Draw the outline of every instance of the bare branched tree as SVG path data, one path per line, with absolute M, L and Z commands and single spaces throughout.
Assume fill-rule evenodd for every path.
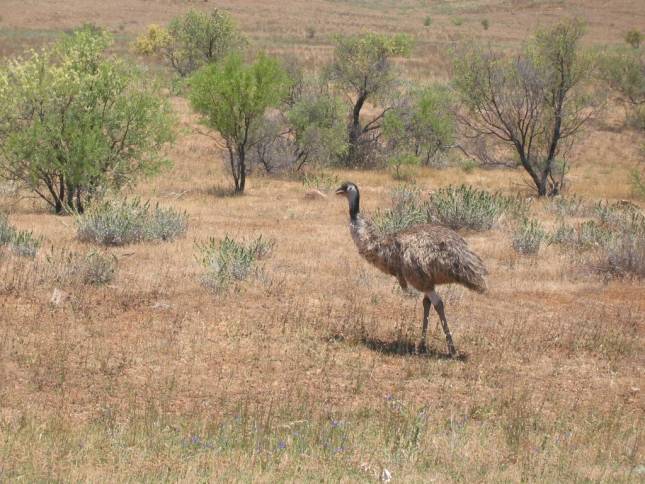
M 511 58 L 489 50 L 485 51 L 475 46 L 461 47 L 454 64 L 455 86 L 463 102 L 460 120 L 473 136 L 491 136 L 515 151 L 522 166 L 529 175 L 539 196 L 558 194 L 561 190 L 567 166 L 566 156 L 580 130 L 600 105 L 599 98 L 592 93 L 590 85 L 594 68 L 594 58 L 580 50 L 579 43 L 584 31 L 580 21 L 570 20 L 538 33 L 521 53 Z

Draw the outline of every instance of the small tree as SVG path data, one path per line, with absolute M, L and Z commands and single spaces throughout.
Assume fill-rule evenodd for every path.
M 493 136 L 516 152 L 521 164 L 531 178 L 539 196 L 559 194 L 566 170 L 565 156 L 582 127 L 591 116 L 596 106 L 595 96 L 591 95 L 590 86 L 594 69 L 593 57 L 580 51 L 579 42 L 585 30 L 579 21 L 566 21 L 544 31 L 540 31 L 519 55 L 509 58 L 493 52 L 484 52 L 475 46 L 464 47 L 454 61 L 454 84 L 463 103 L 464 114 L 459 120 L 475 135 Z
M 635 125 L 641 129 L 645 129 L 645 56 L 641 49 L 618 48 L 608 52 L 602 57 L 601 68 L 601 75 L 611 89 L 617 92 L 630 107 L 632 112 L 631 116 Z
M 26 60 L 17 59 L 0 69 L 0 175 L 17 181 L 40 196 L 60 214 L 68 208 L 82 213 L 87 200 L 109 188 L 119 188 L 125 184 L 134 182 L 139 176 L 155 172 L 162 164 L 161 149 L 172 137 L 172 117 L 168 103 L 162 98 L 156 86 L 134 69 L 118 59 L 107 57 L 104 51 L 111 43 L 109 35 L 93 27 L 86 27 L 71 33 L 49 50 L 34 54 Z
M 348 149 L 346 160 L 348 165 L 356 164 L 360 157 L 360 146 L 365 143 L 371 133 L 380 129 L 384 115 L 392 107 L 388 105 L 388 99 L 395 90 L 398 80 L 392 65 L 392 58 L 399 56 L 409 56 L 412 44 L 411 39 L 405 35 L 388 36 L 375 33 L 364 34 L 337 38 L 334 59 L 328 70 L 328 76 L 349 98 L 351 105 L 350 121 L 347 129 Z M 363 123 L 360 116 L 367 101 L 384 105 L 369 121 Z
M 175 18 L 164 28 L 154 24 L 149 26 L 147 32 L 138 37 L 135 43 L 135 50 L 144 55 L 161 55 L 180 76 L 184 77 L 190 74 L 205 64 L 216 62 L 223 58 L 229 53 L 244 44 L 245 40 L 238 30 L 231 16 L 227 12 L 216 9 L 209 13 L 190 10 L 184 14 Z
M 436 84 L 420 89 L 415 89 L 397 106 L 385 114 L 383 126 L 383 131 L 390 151 L 398 158 L 404 154 L 414 155 L 421 162 L 427 165 L 440 153 L 446 152 L 454 142 L 456 120 L 453 111 L 453 99 L 447 87 Z
M 238 54 L 231 54 L 222 63 L 204 66 L 190 80 L 191 91 L 190 100 L 194 109 L 203 115 L 204 121 L 210 128 L 218 130 L 224 139 L 229 156 L 229 162 L 236 193 L 244 192 L 247 171 L 246 157 L 249 150 L 258 140 L 258 128 L 267 109 L 278 106 L 287 94 L 289 81 L 285 71 L 275 59 L 262 55 L 252 64 L 245 64 Z
M 267 172 L 291 170 L 298 171 L 306 164 L 314 163 L 320 165 L 335 163 L 346 151 L 346 126 L 343 102 L 316 81 L 303 81 L 298 89 L 292 89 L 282 109 L 270 111 L 263 120 L 257 136 L 258 141 L 253 146 L 251 162 L 262 165 Z M 292 97 L 296 92 L 296 98 Z

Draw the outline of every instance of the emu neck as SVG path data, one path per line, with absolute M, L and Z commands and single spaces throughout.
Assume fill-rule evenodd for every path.
M 358 219 L 359 211 L 360 210 L 359 205 L 360 198 L 359 194 L 356 190 L 355 192 L 350 192 L 348 196 L 349 206 L 349 210 L 350 219 L 353 223 Z

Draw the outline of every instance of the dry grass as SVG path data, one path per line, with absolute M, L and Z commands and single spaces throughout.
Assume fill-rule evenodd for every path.
M 0 481 L 36 480 L 95 481 L 319 480 L 352 482 L 378 479 L 386 467 L 396 481 L 626 482 L 643 480 L 643 361 L 645 290 L 638 280 L 606 280 L 584 269 L 571 255 L 552 245 L 541 250 L 539 257 L 523 257 L 512 250 L 510 230 L 503 224 L 489 232 L 464 234 L 489 267 L 489 293 L 481 296 L 456 287 L 441 290 L 461 360 L 447 360 L 441 329 L 434 328 L 428 355 L 416 355 L 412 349 L 420 333 L 421 300 L 402 294 L 395 282 L 361 261 L 349 236 L 345 200 L 305 200 L 303 183 L 253 176 L 244 197 L 216 197 L 211 189 L 228 181 L 210 139 L 186 133 L 170 152 L 175 168 L 138 188 L 135 195 L 186 212 L 191 220 L 186 237 L 170 243 L 109 248 L 118 260 L 118 271 L 109 285 L 57 284 L 43 269 L 48 246 L 85 253 L 90 247 L 77 241 L 73 219 L 50 215 L 38 200 L 0 197 L 0 210 L 9 211 L 12 225 L 45 238 L 42 251 L 33 261 L 0 253 Z M 584 199 L 630 199 L 628 175 L 637 157 L 637 133 L 611 128 L 611 118 L 595 125 L 574 157 L 571 190 Z M 450 32 L 473 27 L 496 42 L 516 42 L 533 23 L 551 21 L 566 7 L 560 2 L 520 2 L 525 7 L 501 10 L 502 2 L 435 2 L 424 8 L 434 19 L 426 34 L 448 42 Z M 96 16 L 112 27 L 122 20 L 129 35 L 150 21 L 163 21 L 184 8 L 209 4 L 176 2 L 50 2 L 57 15 L 32 14 L 35 3 L 9 1 L 0 25 L 15 28 L 61 29 Z M 195 258 L 195 242 L 226 236 L 249 240 L 260 235 L 276 242 L 262 275 L 240 284 L 236 290 L 215 295 L 200 283 L 201 268 Z M 324 18 L 311 43 L 337 29 L 425 29 L 417 2 L 394 7 L 388 2 L 365 17 L 365 2 L 313 2 L 306 12 Z M 303 2 L 279 16 L 272 3 L 224 2 L 254 37 L 279 45 L 298 35 L 298 49 L 316 51 L 327 46 L 306 44 Z M 524 178 L 518 170 L 419 169 L 416 180 L 423 191 L 464 183 L 509 194 L 524 190 Z M 623 2 L 604 14 L 607 27 L 601 23 L 600 2 L 572 2 L 571 9 L 592 17 L 591 34 L 601 42 L 619 39 L 625 26 L 640 14 L 635 2 Z M 371 213 L 387 205 L 393 182 L 386 172 L 335 172 L 337 177 L 354 181 L 362 188 L 362 208 Z M 549 229 L 556 225 L 555 215 L 540 201 L 531 210 Z M 174 99 L 183 127 L 190 128 L 193 120 L 183 99 Z M 483 14 L 492 21 L 487 32 L 478 23 Z M 454 14 L 465 20 L 459 28 L 449 21 Z

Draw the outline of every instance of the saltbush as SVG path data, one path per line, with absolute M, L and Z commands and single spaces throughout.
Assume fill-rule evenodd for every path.
M 143 203 L 138 199 L 131 200 L 107 200 L 99 203 L 90 208 L 84 215 L 77 217 L 76 221 L 78 238 L 82 241 L 92 242 L 108 246 L 117 246 L 147 241 L 168 241 L 173 240 L 184 235 L 187 228 L 187 214 L 171 208 L 164 208 L 157 205 L 151 206 L 149 202 Z
M 405 184 L 394 188 L 391 193 L 391 208 L 377 211 L 371 219 L 379 234 L 385 235 L 397 232 L 405 229 L 409 227 L 427 222 L 427 208 L 426 203 L 422 199 L 420 189 L 414 185 L 410 184 Z
M 247 243 L 237 241 L 227 235 L 224 239 L 218 240 L 211 238 L 205 243 L 196 245 L 197 249 L 197 260 L 206 271 L 202 276 L 202 284 L 218 292 L 224 291 L 232 284 L 246 279 L 258 270 L 257 261 L 267 257 L 274 247 L 274 241 L 262 237 L 261 235 Z
M 17 230 L 9 224 L 8 220 L 5 214 L 0 214 L 0 246 L 7 246 L 12 253 L 22 257 L 35 257 L 42 242 L 41 238 L 35 236 L 32 231 L 27 231 Z
M 524 255 L 532 255 L 538 253 L 541 245 L 547 235 L 540 222 L 536 219 L 526 218 L 517 226 L 513 235 L 512 244 L 514 250 L 518 253 Z
M 504 213 L 508 211 L 524 211 L 518 205 L 522 203 L 519 199 L 506 197 L 464 185 L 456 187 L 451 186 L 437 190 L 430 196 L 428 212 L 430 221 L 448 226 L 453 229 L 468 229 L 480 231 L 491 229 Z

